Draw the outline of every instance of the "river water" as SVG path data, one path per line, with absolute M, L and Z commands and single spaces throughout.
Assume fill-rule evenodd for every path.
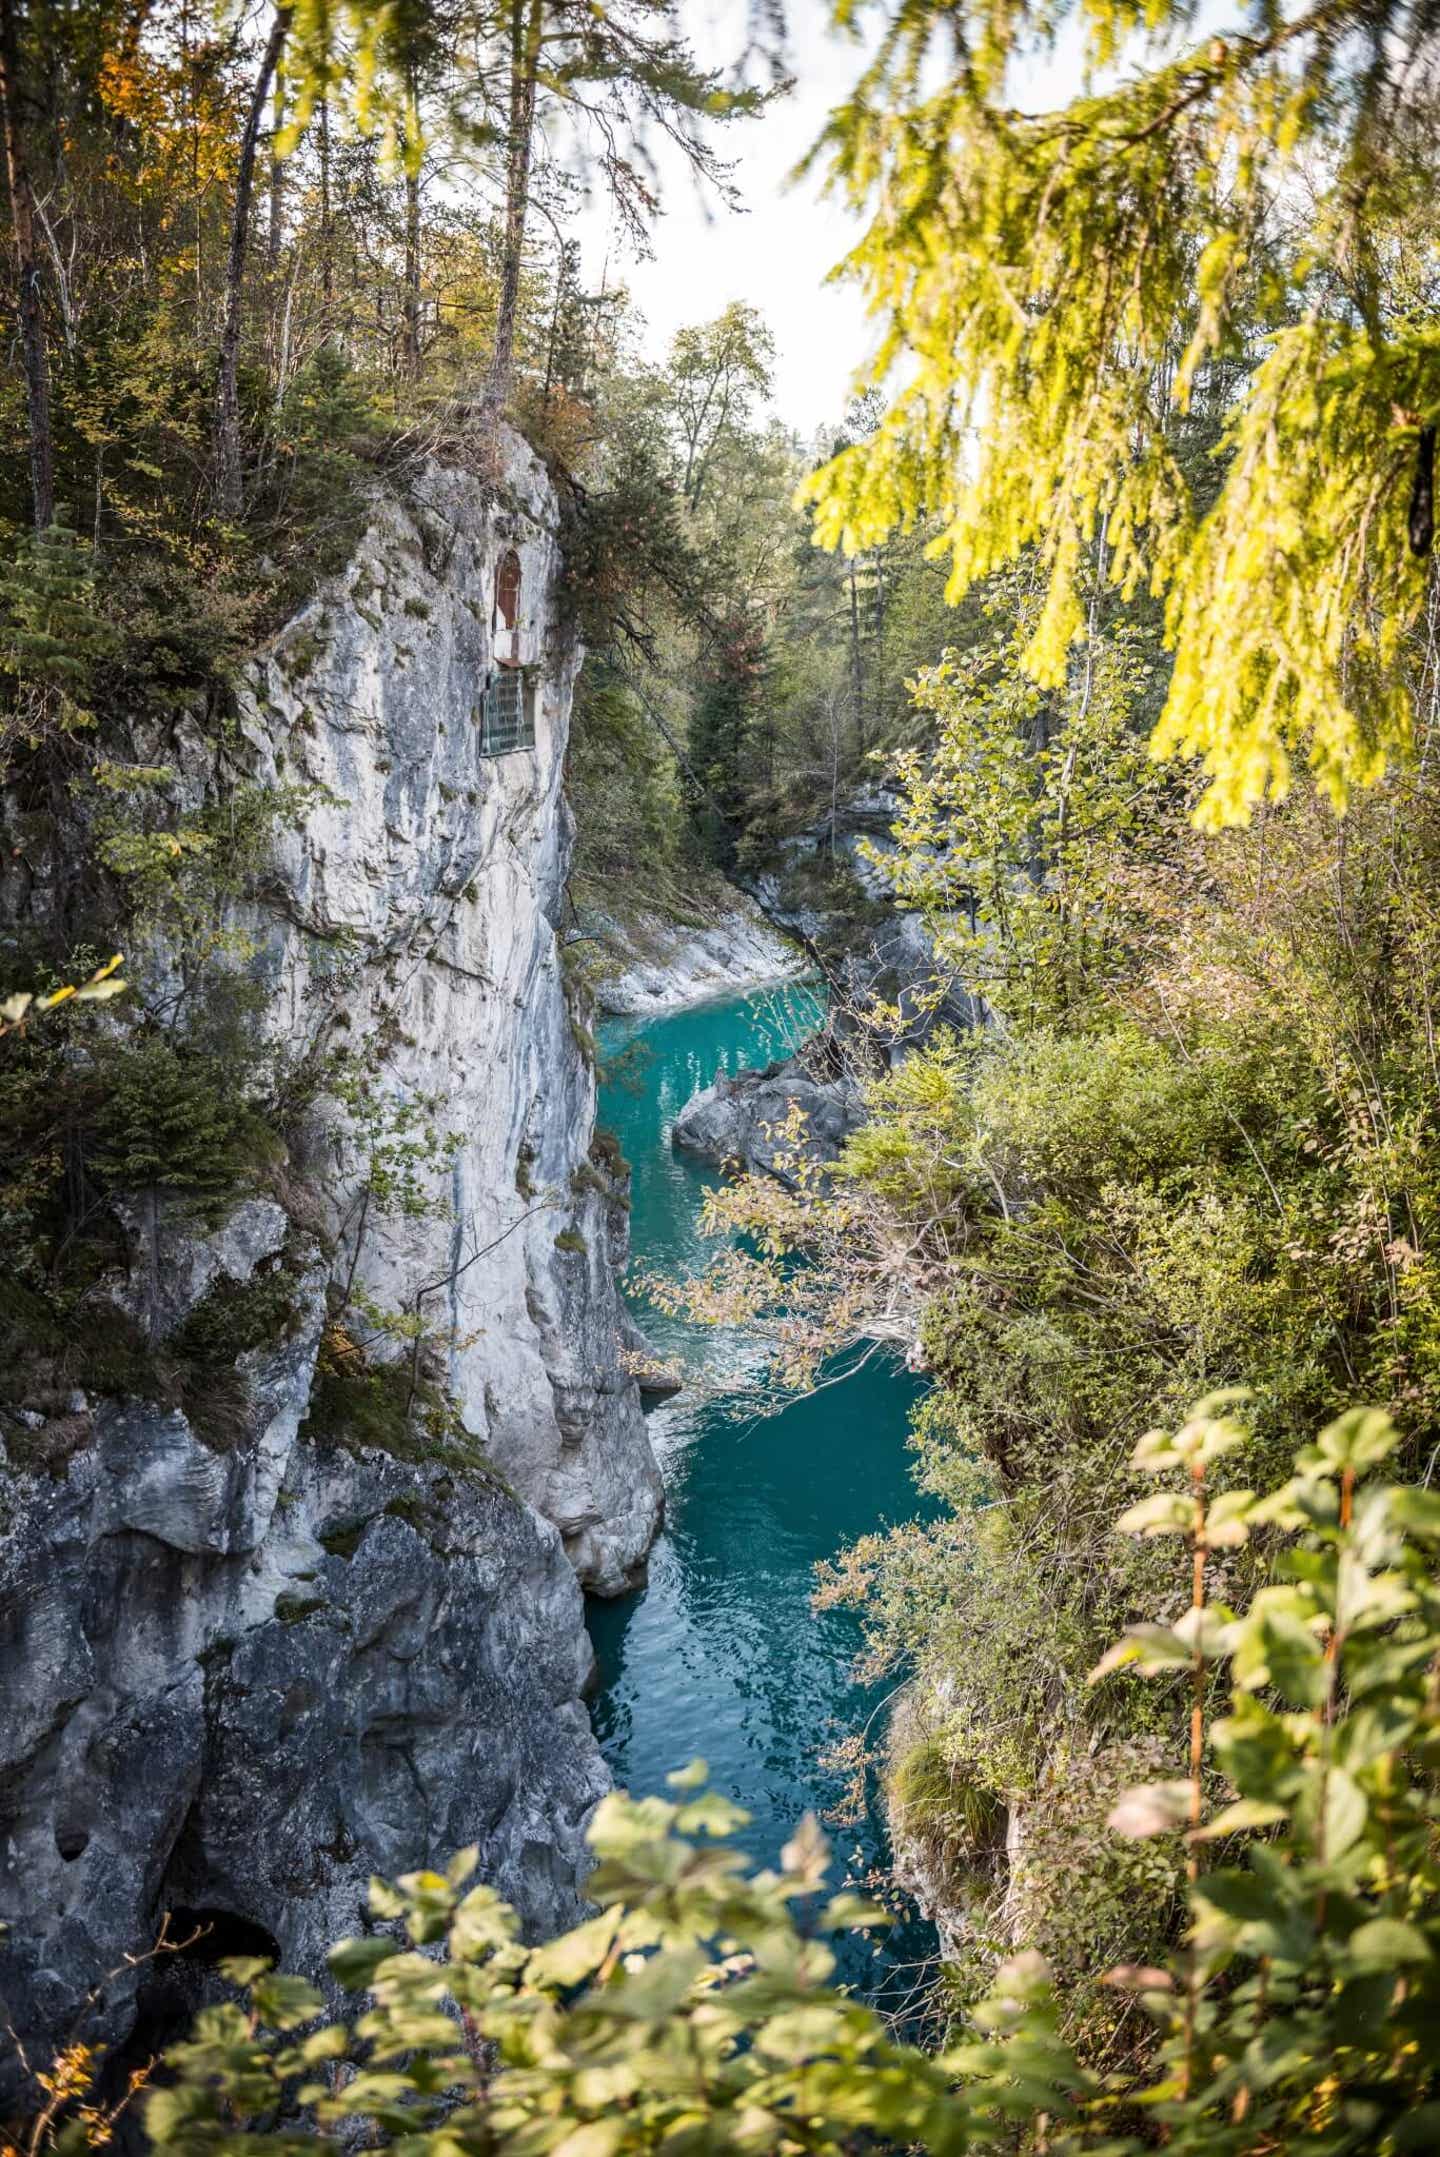
M 826 1812 L 840 1790 L 817 1756 L 844 1733 L 878 1725 L 888 1689 L 861 1686 L 852 1674 L 859 1627 L 850 1611 L 811 1612 L 814 1564 L 857 1535 L 920 1512 L 905 1441 L 915 1384 L 897 1364 L 877 1358 L 839 1383 L 759 1417 L 737 1381 L 757 1364 L 753 1344 L 636 1306 L 636 1315 L 666 1360 L 682 1363 L 700 1382 L 651 1416 L 651 1430 L 667 1485 L 667 1525 L 652 1554 L 648 1588 L 614 1603 L 592 1604 L 590 1622 L 600 1670 L 595 1729 L 618 1782 L 638 1795 L 665 1791 L 665 1774 L 699 1755 L 709 1762 L 712 1782 L 753 1815 L 742 1841 L 755 1860 L 770 1863 L 804 1811 Z M 717 1076 L 789 1054 L 815 1025 L 822 1007 L 813 989 L 794 987 L 684 1009 L 656 1019 L 608 1021 L 599 1037 L 605 1072 L 600 1119 L 615 1131 L 632 1166 L 632 1258 L 641 1265 L 675 1275 L 702 1263 L 707 1247 L 696 1226 L 700 1202 L 715 1177 L 671 1149 L 670 1126 L 691 1093 Z M 920 1983 L 934 1942 L 928 1928 L 912 1920 L 875 1942 L 848 1945 L 839 1974 L 897 2009 Z M 862 1880 L 888 1856 L 883 1822 L 871 1804 L 858 1825 L 834 1829 L 835 1876 Z

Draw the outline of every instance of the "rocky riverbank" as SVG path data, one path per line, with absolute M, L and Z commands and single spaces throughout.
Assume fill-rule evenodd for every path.
M 632 913 L 625 920 L 597 915 L 586 931 L 601 956 L 588 975 L 598 1008 L 606 1014 L 647 1016 L 717 996 L 738 993 L 799 978 L 812 969 L 813 962 L 799 941 L 778 931 L 752 897 L 732 887 L 709 916 L 683 922 L 651 912 Z
M 846 1138 L 865 1120 L 864 1081 L 893 1066 L 941 1026 L 969 1028 L 987 1021 L 983 1004 L 946 978 L 925 923 L 896 904 L 883 865 L 870 857 L 890 850 L 896 802 L 878 787 L 844 804 L 833 823 L 811 828 L 784 842 L 774 863 L 750 881 L 763 916 L 798 941 L 830 988 L 831 1008 L 823 1036 L 798 1056 L 757 1071 L 722 1077 L 694 1094 L 673 1125 L 674 1146 L 718 1167 L 790 1177 L 789 1164 L 798 1154 L 821 1166 L 837 1159 Z
M 821 1166 L 835 1162 L 847 1137 L 865 1120 L 863 1089 L 853 1076 L 836 1068 L 822 1045 L 761 1069 L 720 1076 L 714 1084 L 695 1093 L 676 1118 L 671 1137 L 675 1148 L 730 1172 L 768 1173 L 792 1185 L 798 1160 Z

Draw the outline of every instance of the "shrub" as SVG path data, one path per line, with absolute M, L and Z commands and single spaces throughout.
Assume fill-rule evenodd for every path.
M 1293 1475 L 1270 1495 L 1211 1491 L 1216 1463 L 1247 1445 L 1249 1435 L 1215 1399 L 1174 1433 L 1150 1433 L 1134 1464 L 1162 1486 L 1119 1523 L 1128 1535 L 1180 1538 L 1190 1606 L 1179 1623 L 1135 1625 L 1099 1663 L 1096 1684 L 1127 1670 L 1183 1681 L 1202 1713 L 1172 1775 L 1121 1791 L 1107 1825 L 1124 1842 L 1165 1841 L 1185 1854 L 1187 1945 L 1156 1963 L 1118 1962 L 1091 1975 L 1155 2026 L 1154 2047 L 1135 2069 L 1094 2078 L 1058 2038 L 1048 1969 L 1033 1952 L 1005 1966 L 960 2041 L 935 2058 L 894 2041 L 876 2011 L 833 1988 L 828 1932 L 883 1919 L 847 1894 L 816 1907 L 827 1853 L 814 1823 L 803 1823 L 775 1870 L 751 1874 L 725 1839 L 746 1817 L 701 1785 L 703 1762 L 678 1777 L 677 1799 L 607 1797 L 592 1822 L 594 1916 L 546 1947 L 523 1948 L 516 1919 L 490 1888 L 468 1885 L 477 1855 L 371 1888 L 372 1929 L 333 1950 L 331 1974 L 371 2000 L 355 2021 L 327 2021 L 320 1993 L 249 1958 L 223 1965 L 244 1999 L 206 2009 L 145 2107 L 152 2141 L 182 2157 L 400 2144 L 430 2157 L 612 2157 L 631 2152 L 846 2152 L 864 2148 L 1139 2153 L 1160 2139 L 1181 2157 L 1323 2157 L 1432 2148 L 1440 2115 L 1440 1862 L 1433 1831 L 1440 1641 L 1440 1495 L 1376 1479 L 1397 1438 L 1377 1411 L 1350 1411 L 1295 1457 Z M 1240 1617 L 1208 1597 L 1214 1560 L 1257 1535 L 1295 1539 Z M 1228 1669 L 1229 1713 L 1206 1721 L 1207 1678 Z
M 949 1757 L 937 1738 L 923 1738 L 908 1748 L 892 1767 L 888 1787 L 891 1812 L 903 1830 L 935 1853 L 947 1870 L 963 1871 L 991 1856 L 1004 1838 L 1006 1810 L 1002 1795 L 975 1779 Z
M 402 1462 L 439 1461 L 471 1478 L 499 1484 L 500 1478 L 488 1464 L 479 1443 L 463 1423 L 445 1389 L 408 1355 L 386 1361 L 372 1360 L 339 1319 L 332 1319 L 322 1335 L 306 1415 L 298 1433 L 303 1440 L 355 1452 L 379 1450 Z

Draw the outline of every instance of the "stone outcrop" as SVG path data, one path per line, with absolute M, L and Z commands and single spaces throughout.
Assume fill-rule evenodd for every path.
M 633 1384 L 619 1363 L 617 1265 L 624 1219 L 590 1157 L 596 1078 L 570 1009 L 557 938 L 572 836 L 562 772 L 578 651 L 559 626 L 553 496 L 538 462 L 513 438 L 500 502 L 490 503 L 473 477 L 429 464 L 402 497 L 386 496 L 350 568 L 297 616 L 254 672 L 243 720 L 250 783 L 300 789 L 305 808 L 281 833 L 271 896 L 244 924 L 257 946 L 250 970 L 265 983 L 267 1022 L 292 1058 L 349 1055 L 349 1076 L 369 1089 L 358 1112 L 325 1093 L 312 1113 L 303 1156 L 323 1195 L 338 1275 L 386 1312 L 421 1311 L 461 1414 L 494 1465 L 561 1530 L 584 1585 L 611 1594 L 638 1580 L 660 1516 L 661 1488 Z M 491 614 L 497 562 L 511 549 L 520 559 L 520 614 L 509 655 L 533 672 L 535 747 L 506 755 L 481 754 L 482 694 L 495 666 Z M 367 1168 L 390 1118 L 416 1112 L 439 1143 L 422 1210 L 365 1202 Z
M 581 1698 L 591 1667 L 581 1588 L 614 1594 L 641 1577 L 663 1498 L 625 1348 L 615 1270 L 626 1254 L 625 1196 L 594 1130 L 595 1082 L 587 1034 L 562 974 L 557 935 L 572 832 L 561 779 L 577 653 L 560 622 L 554 501 L 538 463 L 510 437 L 499 484 L 431 464 L 380 496 L 356 554 L 256 660 L 223 736 L 186 713 L 121 745 L 137 764 L 171 768 L 177 820 L 226 800 L 276 808 L 268 868 L 223 926 L 250 1012 L 307 1107 L 293 1119 L 289 1151 L 223 1219 L 203 1219 L 163 1189 L 112 1202 L 123 1263 L 96 1287 L 81 1320 L 152 1357 L 153 1382 L 48 1395 L 0 1420 L 0 1971 L 0 2000 L 41 2057 L 73 2027 L 138 2056 L 181 2023 L 219 1956 L 279 1950 L 288 1967 L 316 1975 L 324 1947 L 360 1920 L 368 1875 L 437 1861 L 468 1843 L 535 1936 L 563 1927 L 582 1909 L 585 1819 L 608 1781 Z M 534 746 L 486 754 L 484 693 L 500 656 L 529 669 Z M 85 844 L 74 832 L 4 889 L 12 914 L 40 920 Z M 188 1953 L 136 1966 L 169 1908 L 199 1935 Z M 496 567 L 511 549 L 521 564 L 515 629 L 495 628 Z M 168 997 L 161 949 L 140 973 L 156 1006 Z
M 10 1929 L 0 1961 L 0 1991 L 20 2037 L 38 2057 L 71 2031 L 139 2058 L 182 2025 L 210 1963 L 231 1952 L 280 1952 L 288 1967 L 318 1973 L 326 1946 L 361 1922 L 368 1876 L 431 1862 L 478 1842 L 484 1870 L 541 1934 L 573 1921 L 581 1906 L 584 1819 L 608 1782 L 580 1696 L 590 1666 L 578 1585 L 557 1533 L 466 1450 L 441 1447 L 408 1462 L 305 1426 L 325 1308 L 326 1262 L 274 1204 L 251 1203 L 243 1234 L 206 1242 L 167 1231 L 166 1252 L 212 1298 L 279 1271 L 290 1305 L 278 1339 L 241 1357 L 246 1399 L 238 1426 L 202 1438 L 187 1413 L 138 1401 L 98 1403 L 65 1459 L 44 1470 L 8 1462 L 0 1502 L 0 1747 L 4 1785 L 0 1904 Z M 173 1939 L 204 1929 L 188 1954 L 127 1968 L 123 1958 L 149 1948 L 167 1910 Z
M 594 993 L 599 1009 L 614 1015 L 650 1015 L 714 997 L 740 993 L 797 978 L 812 970 L 813 963 L 801 945 L 778 932 L 752 897 L 736 889 L 712 918 L 680 922 L 641 912 L 621 921 L 601 917 L 594 936 L 604 956 L 594 975 Z
M 875 787 L 845 803 L 834 820 L 784 841 L 777 864 L 753 878 L 750 888 L 767 918 L 799 941 L 830 988 L 831 1005 L 824 1036 L 795 1057 L 756 1072 L 721 1078 L 692 1096 L 673 1126 L 673 1144 L 720 1167 L 773 1174 L 789 1182 L 786 1160 L 798 1153 L 821 1166 L 835 1161 L 845 1140 L 865 1119 L 863 1078 L 899 1062 L 943 1025 L 964 1030 L 987 1022 L 984 1004 L 941 976 L 932 940 L 921 918 L 897 905 L 883 865 L 870 857 L 894 849 L 890 831 L 899 804 L 884 789 Z M 798 1113 L 803 1142 L 785 1135 Z M 886 1022 L 874 1024 L 877 1004 L 886 1007 Z
M 728 1076 L 691 1096 L 672 1127 L 673 1146 L 730 1171 L 766 1172 L 793 1186 L 797 1160 L 822 1166 L 836 1161 L 846 1138 L 863 1123 L 865 1112 L 862 1089 L 853 1077 L 810 1068 L 818 1059 L 804 1052 L 800 1056 Z
M 830 984 L 839 1024 L 847 1012 L 881 1000 L 896 1011 L 894 1026 L 867 1035 L 868 1045 L 894 1063 L 942 1026 L 964 1030 L 987 1022 L 984 1003 L 943 976 L 930 935 L 919 915 L 898 905 L 881 857 L 895 849 L 891 828 L 900 807 L 896 796 L 881 785 L 866 789 L 841 805 L 833 825 L 828 821 L 784 840 L 775 863 L 751 879 L 749 887 L 769 920 L 802 942 Z

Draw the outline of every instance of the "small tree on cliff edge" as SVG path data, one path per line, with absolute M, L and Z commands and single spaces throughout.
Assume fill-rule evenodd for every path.
M 487 413 L 497 418 L 510 390 L 520 285 L 537 133 L 544 119 L 569 121 L 580 146 L 581 161 L 598 169 L 624 228 L 641 246 L 657 204 L 656 175 L 648 144 L 658 136 L 677 149 L 695 177 L 733 200 L 727 168 L 706 136 L 706 124 L 756 113 L 766 100 L 759 90 L 725 88 L 718 73 L 701 67 L 676 30 L 674 12 L 665 0 L 620 0 L 602 11 L 583 0 L 504 0 L 478 24 L 485 41 L 504 57 L 507 88 L 505 136 L 505 200 L 495 343 L 485 396 Z

